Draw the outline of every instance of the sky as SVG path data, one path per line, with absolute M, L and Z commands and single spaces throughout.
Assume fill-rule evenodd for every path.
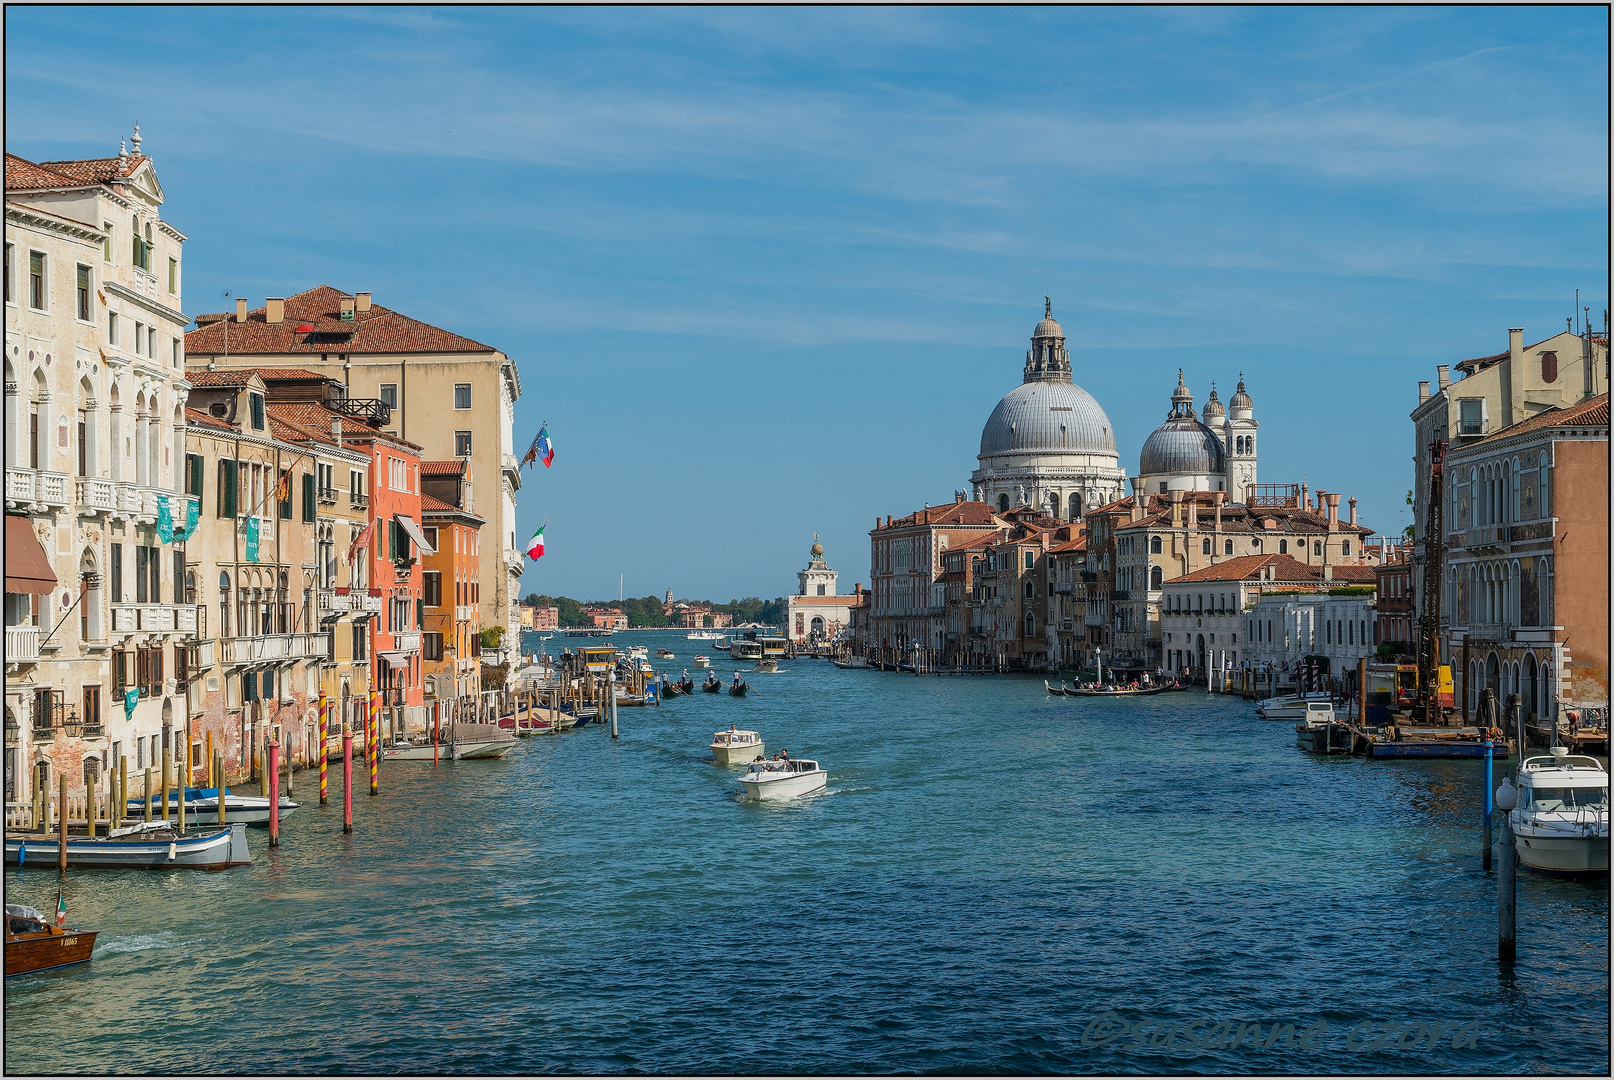
M 1604 7 L 1102 8 L 13 8 L 6 8 L 6 150 L 33 160 L 111 156 L 137 120 L 167 197 L 162 215 L 186 234 L 184 310 L 194 315 L 326 283 L 500 348 L 519 364 L 518 453 L 547 421 L 557 452 L 553 468 L 526 472 L 518 500 L 521 539 L 549 517 L 547 554 L 526 571 L 522 590 L 594 599 L 659 594 L 719 599 L 790 594 L 817 531 L 845 592 L 866 581 L 873 520 L 949 501 L 977 465 L 980 430 L 999 398 L 1014 388 L 1046 294 L 1066 332 L 1075 378 L 1109 413 L 1129 476 L 1145 437 L 1165 417 L 1179 366 L 1201 406 L 1213 382 L 1225 402 L 1242 371 L 1261 427 L 1260 482 L 1301 482 L 1359 498 L 1361 523 L 1391 533 L 1409 524 L 1413 404 L 1436 365 L 1500 351 L 1516 325 L 1531 343 L 1563 329 L 1578 290 L 1600 326 L 1609 288 L 1608 12 Z

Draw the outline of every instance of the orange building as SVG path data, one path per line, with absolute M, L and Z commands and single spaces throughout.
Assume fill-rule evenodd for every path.
M 446 719 L 452 706 L 472 706 L 480 687 L 480 570 L 479 531 L 486 521 L 470 510 L 423 493 L 421 503 L 424 533 L 436 552 L 424 556 L 422 658 L 426 705 L 441 703 Z

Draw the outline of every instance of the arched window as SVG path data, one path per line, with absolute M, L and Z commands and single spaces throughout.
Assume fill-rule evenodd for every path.
M 1342 543 L 1341 552 L 1343 556 L 1350 556 L 1350 540 L 1343 540 Z
M 1314 542 L 1314 555 L 1319 556 L 1323 555 L 1323 544 L 1320 540 Z
M 1152 536 L 1150 540 L 1150 553 L 1158 554 L 1162 552 L 1162 541 L 1160 536 Z
M 1152 566 L 1150 573 L 1150 585 L 1151 589 L 1158 590 L 1162 588 L 1163 572 L 1161 566 Z
M 1207 555 L 1212 554 L 1212 541 L 1208 536 L 1202 539 L 1202 554 Z
M 1279 554 L 1288 554 L 1287 539 L 1280 539 L 1279 544 Z
M 1024 597 L 1029 600 L 1034 598 L 1034 586 L 1032 581 L 1029 580 L 1024 583 Z
M 1072 493 L 1069 497 L 1068 507 L 1069 509 L 1069 518 L 1072 522 L 1078 520 L 1082 514 L 1082 497 L 1080 493 Z
M 999 513 L 1006 513 L 1009 508 L 1009 498 L 1007 494 L 1000 494 L 998 501 Z
M 1025 632 L 1028 637 L 1034 635 L 1035 631 L 1035 622 L 1034 615 L 1028 612 L 1025 617 Z
M 1230 556 L 1234 554 L 1234 544 L 1233 539 L 1229 538 L 1224 541 L 1224 554 Z

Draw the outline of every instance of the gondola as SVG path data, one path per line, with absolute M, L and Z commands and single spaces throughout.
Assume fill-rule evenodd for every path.
M 730 696 L 739 697 L 744 697 L 749 689 L 748 685 L 744 680 L 737 678 L 726 688 Z
M 1059 696 L 1067 695 L 1069 692 L 1065 687 L 1062 679 L 1060 688 L 1054 688 L 1044 679 L 1045 687 L 1050 695 Z
M 686 676 L 684 679 L 675 684 L 678 688 L 679 692 L 686 695 L 693 693 L 695 688 L 695 682 L 691 676 Z
M 702 684 L 703 693 L 716 694 L 721 692 L 723 688 L 723 684 L 713 675 L 709 675 L 708 679 Z
M 1076 688 L 1063 690 L 1064 696 L 1077 697 L 1100 697 L 1111 698 L 1147 696 L 1163 693 L 1175 689 L 1175 684 L 1165 684 L 1153 686 L 1112 690 L 1095 690 Z

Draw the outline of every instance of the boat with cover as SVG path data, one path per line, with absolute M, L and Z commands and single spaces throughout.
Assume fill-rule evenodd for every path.
M 514 734 L 495 725 L 462 723 L 453 726 L 451 749 L 456 760 L 500 759 L 518 744 Z
M 1261 719 L 1279 721 L 1302 721 L 1306 719 L 1308 702 L 1333 702 L 1332 694 L 1327 691 L 1316 691 L 1263 699 L 1257 703 L 1257 714 Z
M 765 673 L 777 673 L 779 669 L 777 661 L 771 658 L 763 658 L 757 662 L 751 670 L 754 672 Z
M 87 836 L 80 831 L 67 837 L 67 862 L 70 867 L 96 868 L 193 869 L 219 869 L 251 863 L 243 821 L 181 834 L 172 823 L 154 821 L 111 830 L 107 835 Z M 5 862 L 21 866 L 31 861 L 50 866 L 58 865 L 58 835 L 19 833 L 6 835 Z
M 1609 822 L 1609 775 L 1598 758 L 1582 755 L 1570 755 L 1565 747 L 1554 746 L 1550 755 L 1527 757 L 1518 769 L 1518 806 L 1509 813 L 1509 821 L 1516 838 L 1518 858 L 1522 865 L 1547 874 L 1581 877 L 1606 877 L 1609 873 L 1610 845 Z
M 670 650 L 663 648 L 658 648 L 656 651 L 657 657 L 663 659 L 671 659 L 675 658 L 675 654 Z
M 713 630 L 694 630 L 686 635 L 686 640 L 695 641 L 720 641 L 723 637 L 723 633 Z
M 1315 754 L 1349 754 L 1353 752 L 1356 736 L 1348 726 L 1337 721 L 1330 701 L 1312 701 L 1307 703 L 1305 719 L 1296 725 L 1297 745 L 1302 749 Z
M 225 788 L 226 823 L 241 822 L 249 825 L 267 827 L 270 815 L 270 801 L 268 797 L 236 794 Z M 185 792 L 185 814 L 187 826 L 216 823 L 218 812 L 218 790 L 214 788 L 187 788 Z M 145 817 L 145 798 L 128 799 L 126 805 L 127 817 Z M 284 795 L 279 795 L 279 817 L 283 821 L 301 805 Z M 162 800 L 159 793 L 152 796 L 152 809 L 154 818 L 161 813 Z M 170 811 L 177 821 L 177 791 L 170 794 Z
M 746 660 L 757 661 L 763 658 L 763 646 L 759 641 L 744 639 L 736 639 L 729 644 L 730 657 L 736 660 Z
M 764 753 L 764 743 L 758 732 L 739 730 L 733 724 L 729 730 L 715 732 L 711 745 L 714 761 L 720 765 L 745 765 Z
M 820 768 L 817 761 L 789 759 L 782 751 L 779 759 L 753 760 L 747 772 L 738 779 L 750 798 L 760 800 L 790 799 L 827 787 L 827 772 Z
M 4 906 L 7 920 L 4 948 L 4 973 L 6 979 L 39 971 L 52 970 L 90 961 L 98 931 L 52 926 L 38 910 L 25 905 L 8 903 Z

